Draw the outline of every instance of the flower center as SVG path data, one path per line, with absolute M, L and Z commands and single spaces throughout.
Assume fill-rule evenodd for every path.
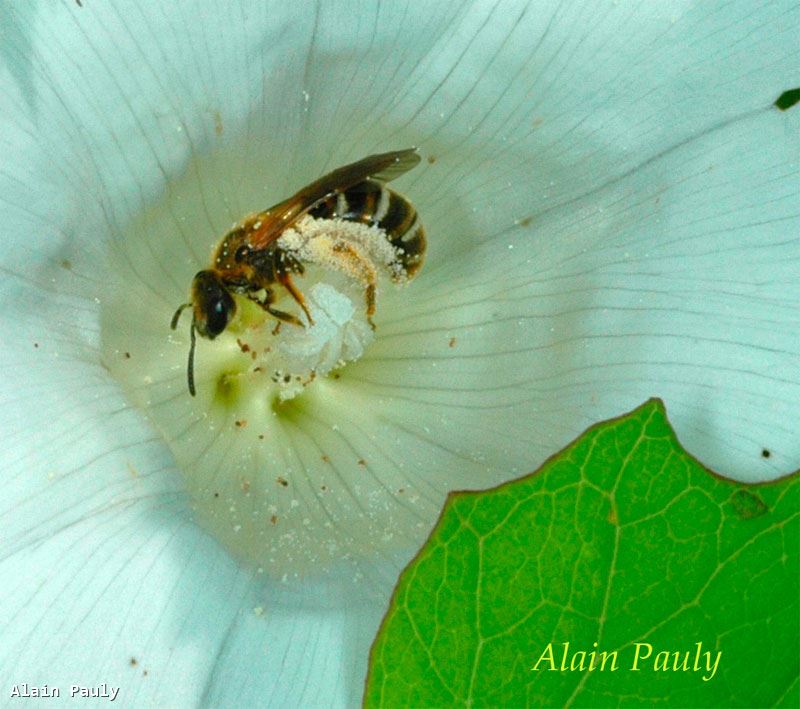
M 265 314 L 255 303 L 239 297 L 238 314 L 226 333 L 212 343 L 200 342 L 199 346 L 205 349 L 218 347 L 232 354 L 230 358 L 212 358 L 210 373 L 200 374 L 200 381 L 209 380 L 224 398 L 228 389 L 227 383 L 234 371 L 243 381 L 236 391 L 251 396 L 265 395 L 280 402 L 295 398 L 318 379 L 341 369 L 348 363 L 360 359 L 374 336 L 363 305 L 354 299 L 354 286 L 335 274 L 331 275 L 319 268 L 311 273 L 321 278 L 315 282 L 307 277 L 302 280 L 305 302 L 314 322 L 305 321 L 305 327 L 278 321 Z M 288 310 L 294 305 L 289 298 L 284 297 L 279 303 L 281 308 Z
M 169 330 L 171 316 L 188 293 L 195 272 L 210 267 L 212 254 L 227 226 L 254 204 L 270 203 L 267 199 L 245 195 L 247 205 L 232 206 L 192 181 L 192 169 L 185 180 L 172 183 L 163 202 L 154 204 L 113 241 L 101 319 L 103 361 L 134 403 L 141 408 L 169 445 L 199 523 L 238 557 L 277 577 L 321 571 L 330 565 L 378 553 L 385 559 L 418 543 L 423 519 L 433 519 L 439 506 L 435 497 L 420 494 L 409 480 L 408 468 L 423 468 L 430 463 L 398 464 L 379 437 L 385 428 L 358 375 L 350 376 L 352 363 L 366 355 L 375 337 L 381 337 L 381 311 L 393 309 L 395 284 L 404 280 L 395 248 L 378 229 L 340 220 L 305 219 L 283 234 L 278 245 L 305 267 L 294 279 L 314 323 L 309 323 L 300 306 L 282 286 L 274 283 L 272 308 L 297 316 L 306 326 L 279 321 L 263 309 L 264 300 L 236 294 L 236 316 L 214 340 L 197 337 L 195 359 L 196 397 L 189 395 L 187 376 L 191 318 L 185 313 L 176 331 Z M 224 184 L 224 170 L 201 164 L 197 171 L 205 183 Z M 376 333 L 370 325 L 368 286 L 376 285 Z M 394 434 L 390 445 L 403 445 Z

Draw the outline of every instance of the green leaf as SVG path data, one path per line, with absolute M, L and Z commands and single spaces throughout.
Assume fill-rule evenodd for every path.
M 593 427 L 534 474 L 486 492 L 452 494 L 431 537 L 401 577 L 372 649 L 365 696 L 365 706 L 580 706 L 662 704 L 673 706 L 797 706 L 800 671 L 800 528 L 800 478 L 796 475 L 765 486 L 745 486 L 716 477 L 680 448 L 660 401 L 652 400 L 626 416 Z M 632 669 L 638 642 L 641 655 L 637 670 Z M 568 642 L 565 670 L 561 662 Z

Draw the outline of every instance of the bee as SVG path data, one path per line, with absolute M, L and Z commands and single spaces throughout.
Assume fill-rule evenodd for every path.
M 179 306 L 170 323 L 174 331 L 185 308 L 192 307 L 187 377 L 190 394 L 195 397 L 194 358 L 197 334 L 212 341 L 224 331 L 236 313 L 235 293 L 249 298 L 281 323 L 305 326 L 296 315 L 275 308 L 276 286 L 284 288 L 303 311 L 310 325 L 313 321 L 303 295 L 291 278 L 304 273 L 303 259 L 293 250 L 282 247 L 280 237 L 307 215 L 316 219 L 340 220 L 376 227 L 375 239 L 386 239 L 398 255 L 391 278 L 397 281 L 413 277 L 422 264 L 426 247 L 425 231 L 412 204 L 405 198 L 384 185 L 416 166 L 420 160 L 415 148 L 374 155 L 336 169 L 308 185 L 289 198 L 266 210 L 248 215 L 229 230 L 217 246 L 209 268 L 198 272 L 193 278 L 190 301 Z M 368 321 L 373 328 L 372 317 L 375 311 L 376 269 L 365 250 L 339 236 L 325 241 L 329 259 L 340 262 L 342 269 L 356 275 L 365 285 L 366 312 Z

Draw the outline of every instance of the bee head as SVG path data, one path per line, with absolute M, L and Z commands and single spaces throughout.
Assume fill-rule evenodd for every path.
M 213 339 L 223 332 L 234 315 L 236 310 L 236 303 L 226 287 L 214 271 L 207 270 L 198 272 L 195 276 L 192 284 L 193 326 L 199 335 L 208 339 Z
M 194 355 L 197 333 L 204 337 L 212 340 L 226 328 L 236 311 L 235 301 L 223 283 L 214 271 L 207 270 L 198 272 L 193 279 L 192 288 L 192 302 L 181 305 L 172 317 L 171 328 L 175 331 L 181 314 L 186 307 L 193 306 L 193 316 L 190 331 L 190 347 L 187 371 L 189 391 L 193 397 L 196 393 L 194 381 Z

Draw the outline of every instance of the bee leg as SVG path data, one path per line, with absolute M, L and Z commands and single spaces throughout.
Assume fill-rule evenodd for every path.
M 372 319 L 376 309 L 376 297 L 377 271 L 366 255 L 356 246 L 340 239 L 332 245 L 331 254 L 339 263 L 339 269 L 365 285 L 366 314 L 368 323 L 374 332 L 376 326 Z
M 278 274 L 277 280 L 289 293 L 300 306 L 303 310 L 307 318 L 310 325 L 315 324 L 305 302 L 304 297 L 294 284 L 289 273 Z
M 281 321 L 304 327 L 304 323 L 297 317 L 289 313 L 272 308 L 270 304 L 267 303 L 262 306 L 270 315 Z M 280 325 L 280 322 L 277 324 Z
M 272 307 L 275 297 L 271 289 L 267 289 L 267 295 L 266 300 L 262 301 L 254 297 L 250 299 L 279 321 L 278 325 L 282 322 L 287 322 L 304 328 L 304 323 L 294 315 Z M 272 332 L 277 335 L 277 328 Z
M 367 311 L 367 320 L 372 330 L 376 331 L 376 326 L 372 319 L 372 315 L 374 315 L 376 307 L 375 306 L 375 284 L 371 282 L 366 287 L 365 292 Z

